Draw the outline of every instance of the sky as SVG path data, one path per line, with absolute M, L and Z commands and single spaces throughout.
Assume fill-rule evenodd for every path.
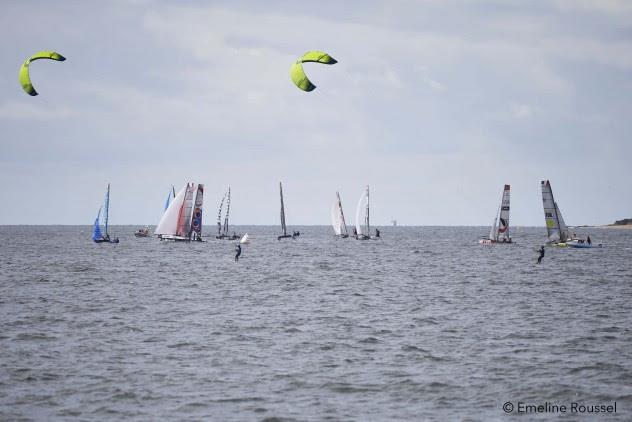
M 106 183 L 111 183 L 110 224 L 158 224 L 169 187 L 182 188 L 188 181 L 205 184 L 205 224 L 214 224 L 220 200 L 230 184 L 232 196 L 231 219 L 232 224 L 279 224 L 278 182 L 282 180 L 288 225 L 327 224 L 336 190 L 340 192 L 347 220 L 354 221 L 356 204 L 365 186 L 370 184 L 372 224 L 385 225 L 395 218 L 400 225 L 491 225 L 505 184 L 511 184 L 512 225 L 544 226 L 540 182 L 548 178 L 567 225 L 604 224 L 632 216 L 632 142 L 632 2 L 611 0 L 533 1 L 245 1 L 24 1 L 0 2 L 0 132 L 0 192 L 5 199 L 0 210 L 0 224 L 91 224 L 103 199 Z M 318 88 L 308 94 L 295 87 L 289 77 L 290 64 L 308 50 L 323 50 L 339 61 L 336 65 L 305 64 L 305 71 Z M 31 65 L 31 79 L 40 96 L 30 97 L 22 91 L 17 78 L 20 64 L 39 50 L 53 50 L 68 58 L 65 62 L 40 60 Z

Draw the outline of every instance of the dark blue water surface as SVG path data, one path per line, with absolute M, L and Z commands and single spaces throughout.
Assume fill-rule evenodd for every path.
M 463 227 L 384 227 L 381 241 L 362 241 L 334 238 L 329 227 L 298 227 L 300 239 L 277 241 L 278 227 L 236 227 L 252 236 L 239 261 L 234 263 L 234 242 L 211 239 L 205 243 L 180 244 L 133 238 L 136 227 L 114 227 L 111 231 L 122 239 L 119 245 L 91 243 L 89 227 L 45 226 L 22 227 L 0 226 L 0 420 L 159 420 L 276 421 L 506 420 L 503 403 L 607 405 L 617 401 L 617 412 L 608 419 L 632 420 L 632 230 L 592 229 L 577 230 L 606 245 L 604 249 L 577 250 L 548 248 L 542 265 L 536 265 L 536 248 L 545 241 L 542 227 L 514 230 L 515 245 L 479 246 L 476 241 L 489 228 Z M 522 420 L 549 419 L 552 414 L 531 414 Z M 580 416 L 567 415 L 566 420 L 577 420 Z

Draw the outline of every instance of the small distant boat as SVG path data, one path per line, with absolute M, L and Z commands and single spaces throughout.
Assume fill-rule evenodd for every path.
M 479 240 L 479 244 L 486 244 L 486 245 L 499 243 L 506 244 L 511 244 L 512 240 L 509 234 L 510 197 L 510 185 L 505 184 L 504 187 L 500 206 L 498 210 L 490 231 L 489 237 Z
M 342 208 L 339 192 L 336 192 L 336 199 L 332 207 L 331 211 L 332 225 L 336 236 L 340 236 L 342 238 L 349 238 L 347 227 L 345 220 L 344 215 Z
M 96 243 L 119 243 L 118 237 L 111 239 L 108 231 L 109 213 L 110 184 L 108 183 L 105 197 L 104 206 L 100 207 L 96 218 L 94 223 L 93 230 L 92 240 Z M 102 208 L 104 212 L 104 226 L 105 234 L 102 233 L 100 229 L 100 217 Z
M 149 237 L 150 235 L 149 227 L 147 226 L 146 226 L 142 229 L 137 230 L 134 234 L 134 236 L 139 238 L 142 237 Z
M 279 185 L 280 189 L 280 207 L 281 205 L 280 212 L 281 228 L 283 234 L 277 237 L 278 241 L 285 238 L 290 238 L 294 239 L 301 234 L 295 230 L 291 236 L 287 232 L 285 217 L 284 203 L 283 196 L 282 185 L 280 181 Z
M 356 210 L 356 220 L 354 234 L 357 240 L 367 240 L 372 239 L 370 233 L 370 221 L 369 186 L 367 185 L 360 198 Z M 376 234 L 373 239 L 380 238 L 380 232 L 376 228 Z
M 229 230 L 229 216 L 231 195 L 230 186 L 227 192 L 222 199 L 219 209 L 217 225 L 218 231 L 217 239 L 234 240 L 239 239 L 239 235 L 233 232 L 232 236 L 228 234 Z M 223 205 L 226 200 L 226 210 L 223 227 L 222 228 L 221 220 Z
M 204 184 L 187 183 L 178 193 L 168 206 L 156 228 L 155 234 L 159 236 L 161 240 L 184 241 L 203 241 L 202 236 L 202 215 Z

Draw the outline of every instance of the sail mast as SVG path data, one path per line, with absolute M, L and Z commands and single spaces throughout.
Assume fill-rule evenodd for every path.
M 110 185 L 108 182 L 106 193 L 104 207 L 104 217 L 105 235 L 108 236 L 108 230 L 109 210 L 109 203 L 110 189 Z
M 280 209 L 281 226 L 283 231 L 283 235 L 286 236 L 287 234 L 285 218 L 284 205 L 282 187 L 281 181 L 279 184 L 280 190 L 280 195 L 281 211 Z
M 370 237 L 369 210 L 369 187 L 367 184 L 366 194 L 367 198 L 366 211 L 366 231 L 367 231 L 366 235 Z

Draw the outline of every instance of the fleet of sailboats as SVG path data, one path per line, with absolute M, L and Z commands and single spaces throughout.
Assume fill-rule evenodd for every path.
M 154 233 L 162 240 L 185 241 L 202 241 L 202 225 L 204 184 L 188 183 L 177 193 L 172 185 L 166 200 L 163 214 Z M 589 236 L 586 240 L 577 238 L 569 229 L 554 198 L 550 182 L 541 180 L 542 199 L 548 240 L 547 244 L 566 247 L 583 248 L 602 247 L 602 244 L 593 244 Z M 488 237 L 479 240 L 479 244 L 513 244 L 510 234 L 510 185 L 504 184 L 502 197 Z M 380 238 L 380 231 L 375 228 L 375 236 L 371 236 L 370 215 L 370 192 L 368 184 L 361 195 L 356 208 L 356 217 L 353 236 L 360 241 Z M 118 243 L 119 239 L 110 237 L 109 220 L 110 184 L 107 185 L 104 203 L 99 209 L 93 225 L 92 240 L 96 243 Z M 231 191 L 230 186 L 220 202 L 217 223 L 217 239 L 239 240 L 242 245 L 250 242 L 248 234 L 241 237 L 235 233 L 229 236 L 229 222 Z M 339 191 L 336 196 L 331 208 L 331 222 L 335 235 L 341 238 L 349 237 Z M 295 238 L 301 234 L 297 230 L 290 234 L 287 229 L 282 182 L 279 181 L 281 234 L 276 239 Z M 134 234 L 138 237 L 147 237 L 150 229 L 146 226 Z M 103 232 L 101 228 L 101 218 L 103 219 Z
M 508 244 L 513 243 L 509 233 L 510 200 L 510 185 L 505 184 L 503 190 L 501 202 L 492 225 L 489 236 L 488 238 L 484 238 L 479 241 L 480 244 L 494 244 L 499 243 Z

